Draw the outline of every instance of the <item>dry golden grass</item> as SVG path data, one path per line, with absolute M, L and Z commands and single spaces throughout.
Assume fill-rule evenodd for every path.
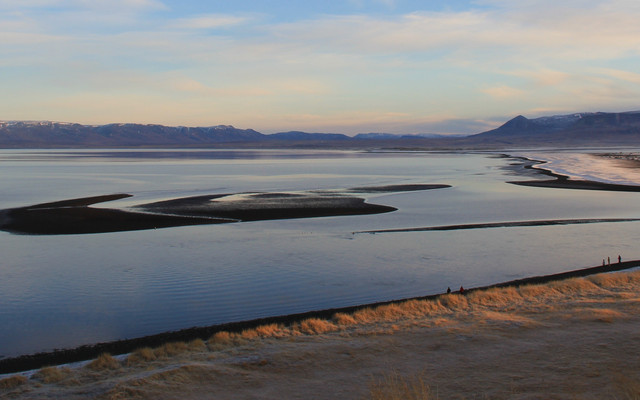
M 187 351 L 188 347 L 186 343 L 182 342 L 170 342 L 153 350 L 157 358 L 166 357 L 170 357 L 178 355 Z
M 72 371 L 68 368 L 60 367 L 44 367 L 34 374 L 33 378 L 45 384 L 56 383 L 60 382 L 64 380 L 72 374 Z
M 97 358 L 85 366 L 94 371 L 114 370 L 120 368 L 120 363 L 108 353 L 103 353 Z
M 158 359 L 153 349 L 148 347 L 144 347 L 146 348 L 141 348 L 136 350 L 129 355 L 126 360 L 126 363 L 128 366 L 135 365 L 155 360 Z
M 332 320 L 337 324 L 342 326 L 346 326 L 356 324 L 357 322 L 353 316 L 345 313 L 337 313 L 333 316 Z
M 469 301 L 474 305 L 478 305 L 492 307 L 508 308 L 517 302 L 521 302 L 522 297 L 517 288 L 509 287 L 505 288 L 493 288 L 485 290 L 472 292 L 467 296 Z
M 232 344 L 234 340 L 234 336 L 229 332 L 225 331 L 220 331 L 222 332 L 218 332 L 211 337 L 208 341 L 208 343 L 221 344 L 228 345 Z
M 450 294 L 445 296 L 441 296 L 438 301 L 441 305 L 447 308 L 452 311 L 461 311 L 467 309 L 469 305 L 468 303 L 467 296 L 460 295 L 456 294 Z
M 599 286 L 607 288 L 626 288 L 632 285 L 637 285 L 640 281 L 640 274 L 637 270 L 633 272 L 625 273 L 608 273 L 593 275 L 586 278 L 588 280 L 594 283 Z
M 242 331 L 238 338 L 248 340 L 252 340 L 258 338 L 278 338 L 283 337 L 290 336 L 292 332 L 282 324 L 272 324 L 262 325 L 255 328 L 249 329 Z
M 25 384 L 29 381 L 28 380 L 25 376 L 20 375 L 16 375 L 0 380 L 0 389 L 13 389 Z
M 274 338 L 282 337 L 290 335 L 290 330 L 281 324 L 269 324 L 267 325 L 259 326 L 254 329 L 259 337 L 267 338 L 272 337 L 270 338 Z
M 303 321 L 298 324 L 294 327 L 294 330 L 306 334 L 321 334 L 337 330 L 337 326 L 329 321 L 315 318 L 311 318 Z
M 548 283 L 548 287 L 557 291 L 566 296 L 571 295 L 583 295 L 592 293 L 600 291 L 602 288 L 597 285 L 591 281 L 587 279 L 579 278 L 572 278 L 570 279 L 562 280 Z
M 204 341 L 203 340 L 198 338 L 191 341 L 187 343 L 187 349 L 191 351 L 198 351 L 206 349 L 206 345 Z
M 556 294 L 555 291 L 551 290 L 549 286 L 537 284 L 531 285 L 526 285 L 518 287 L 518 291 L 522 297 L 527 298 L 536 298 L 540 299 Z
M 128 368 L 121 368 L 121 363 L 106 353 L 86 365 L 88 369 L 94 371 L 114 371 L 110 375 L 147 368 L 151 371 L 158 366 L 173 362 L 170 357 L 179 357 L 180 362 L 196 357 L 203 367 L 212 360 L 247 351 L 254 351 L 262 339 L 269 338 L 293 338 L 303 335 L 317 335 L 340 331 L 340 338 L 388 334 L 401 330 L 422 327 L 437 328 L 442 332 L 450 332 L 457 336 L 476 336 L 478 328 L 490 331 L 497 337 L 514 338 L 513 332 L 522 333 L 520 329 L 554 325 L 558 321 L 567 326 L 578 326 L 582 323 L 617 323 L 634 315 L 640 301 L 640 271 L 606 274 L 544 284 L 473 291 L 465 295 L 455 294 L 443 295 L 433 300 L 412 300 L 380 306 L 364 308 L 351 314 L 337 313 L 328 320 L 312 318 L 287 326 L 280 324 L 269 324 L 246 330 L 240 333 L 218 332 L 205 342 L 199 339 L 187 343 L 174 342 L 155 348 L 142 348 L 131 353 L 124 363 Z M 391 373 L 370 384 L 370 398 L 378 400 L 395 399 L 434 399 L 423 375 L 404 377 L 396 373 Z M 199 379 L 207 377 L 211 379 L 227 369 L 216 371 L 205 368 L 186 367 L 181 369 L 152 374 L 139 383 L 143 385 L 155 384 L 160 392 L 166 380 L 179 384 L 198 384 Z M 61 382 L 57 387 L 70 386 L 71 382 L 86 381 L 87 375 L 96 380 L 108 374 L 48 367 L 37 372 L 32 378 L 36 385 L 52 385 Z M 640 399 L 640 385 L 637 380 L 620 378 L 616 384 L 622 399 Z M 123 398 L 148 397 L 149 393 L 143 394 L 135 385 L 136 380 L 129 380 L 126 388 L 122 386 L 117 394 Z M 279 365 L 263 358 L 240 365 L 245 370 L 260 369 L 264 371 Z M 0 380 L 0 388 L 15 388 L 30 383 L 23 375 Z M 85 376 L 74 380 L 74 375 Z M 443 344 L 433 344 L 436 349 Z M 367 382 L 361 382 L 363 389 Z
M 206 343 L 208 349 L 212 351 L 220 351 L 235 345 L 238 342 L 237 335 L 226 331 L 218 332 L 208 339 Z
M 637 379 L 633 379 L 623 374 L 618 374 L 615 379 L 614 384 L 617 390 L 617 392 L 621 394 L 621 397 L 615 397 L 616 400 L 640 400 L 640 383 Z
M 370 385 L 370 400 L 423 400 L 436 399 L 437 397 L 432 396 L 429 386 L 426 384 L 424 376 L 420 374 L 407 378 L 401 376 L 396 372 L 392 372 L 385 375 L 381 378 L 373 381 Z

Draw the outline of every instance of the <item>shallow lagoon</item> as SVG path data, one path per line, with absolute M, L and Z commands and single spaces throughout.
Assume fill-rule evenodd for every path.
M 40 151 L 0 150 L 0 209 L 65 199 L 115 193 L 130 193 L 133 197 L 100 205 L 106 207 L 123 207 L 171 198 L 219 193 L 292 191 L 403 184 L 450 184 L 452 188 L 414 192 L 372 195 L 367 201 L 399 208 L 395 212 L 383 214 L 251 222 L 84 235 L 29 236 L 0 232 L 0 355 L 9 356 L 145 335 L 190 327 L 444 292 L 447 287 L 474 286 L 594 265 L 608 257 L 640 258 L 636 245 L 640 237 L 636 222 L 551 226 L 496 228 L 459 231 L 352 234 L 357 231 L 492 222 L 581 218 L 639 218 L 638 193 L 607 192 L 525 187 L 505 183 L 532 176 L 515 176 L 509 165 L 516 161 L 489 154 L 383 153 L 308 151 Z

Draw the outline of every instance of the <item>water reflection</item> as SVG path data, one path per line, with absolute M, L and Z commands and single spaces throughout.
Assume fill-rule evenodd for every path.
M 445 231 L 402 232 L 386 235 L 352 235 L 358 231 L 538 220 L 639 219 L 638 193 L 572 190 L 516 186 L 505 182 L 515 179 L 502 169 L 514 160 L 478 154 L 422 154 L 308 153 L 285 152 L 257 157 L 204 158 L 196 151 L 180 152 L 180 157 L 163 158 L 145 150 L 142 157 L 130 155 L 139 151 L 114 151 L 119 156 L 102 156 L 100 152 L 50 152 L 25 152 L 0 150 L 0 208 L 6 209 L 45 202 L 114 193 L 128 193 L 134 196 L 109 203 L 117 209 L 183 197 L 249 192 L 277 193 L 431 183 L 450 184 L 447 190 L 356 193 L 367 201 L 398 209 L 390 213 L 263 221 L 98 234 L 51 236 L 14 235 L 0 231 L 0 305 L 0 354 L 7 356 L 156 333 L 189 327 L 437 293 L 462 285 L 469 287 L 598 264 L 606 257 L 640 258 L 636 245 L 640 239 L 637 222 L 605 222 L 594 224 L 533 226 Z

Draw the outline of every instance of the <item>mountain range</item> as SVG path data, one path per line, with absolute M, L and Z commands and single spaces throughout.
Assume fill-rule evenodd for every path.
M 352 137 L 337 133 L 310 133 L 298 131 L 264 134 L 252 129 L 240 129 L 227 125 L 204 127 L 173 127 L 150 124 L 123 124 L 87 125 L 46 121 L 0 121 L 0 148 L 98 148 L 121 147 L 252 147 L 275 148 L 279 147 L 306 148 L 408 148 L 431 149 L 460 149 L 547 146 L 617 146 L 640 145 L 640 111 L 615 113 L 578 113 L 529 119 L 520 115 L 508 121 L 496 129 L 466 136 L 449 136 L 434 134 L 398 135 L 386 133 L 364 133 Z

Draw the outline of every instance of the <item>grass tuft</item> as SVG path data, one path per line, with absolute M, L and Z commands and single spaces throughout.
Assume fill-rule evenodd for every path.
M 142 363 L 156 360 L 157 358 L 154 350 L 148 347 L 144 347 L 146 348 L 141 348 L 136 350 L 129 355 L 126 360 L 126 365 L 134 365 Z
M 332 318 L 335 323 L 342 326 L 346 326 L 356 324 L 357 322 L 353 316 L 345 313 L 336 313 Z
M 521 296 L 527 298 L 545 298 L 554 292 L 554 291 L 549 288 L 549 286 L 537 284 L 528 285 L 520 286 L 518 290 Z
M 211 351 L 215 351 L 222 350 L 235 344 L 237 340 L 237 335 L 231 333 L 226 331 L 221 331 L 213 335 L 207 342 L 207 346 Z
M 24 376 L 20 375 L 17 375 L 6 378 L 0 380 L 0 389 L 13 389 L 27 383 L 28 379 Z
M 565 295 L 571 295 L 592 293 L 600 291 L 600 287 L 591 280 L 580 278 L 573 278 L 569 279 L 551 282 L 548 284 L 550 289 L 554 289 Z
M 496 307 L 494 306 L 504 307 L 522 299 L 522 297 L 516 288 L 510 287 L 505 288 L 494 288 L 470 293 L 468 297 L 472 303 L 487 306 Z
M 439 297 L 439 301 L 441 305 L 445 307 L 451 311 L 458 311 L 466 309 L 469 306 L 468 301 L 466 296 L 457 294 L 451 294 Z
M 158 358 L 163 357 L 169 357 L 177 355 L 186 352 L 188 349 L 187 344 L 183 342 L 169 342 L 160 347 L 154 349 L 154 353 Z
M 286 335 L 287 331 L 282 324 L 277 324 L 273 323 L 275 324 L 262 325 L 255 328 L 256 334 L 260 337 L 281 337 Z
M 205 350 L 206 346 L 205 342 L 201 339 L 197 338 L 187 343 L 187 346 L 188 350 L 195 351 L 200 351 Z
M 97 358 L 89 363 L 86 367 L 94 371 L 114 370 L 120 368 L 120 363 L 108 353 L 103 353 Z
M 321 334 L 337 330 L 337 326 L 330 322 L 329 321 L 315 318 L 311 318 L 303 321 L 298 324 L 296 328 L 298 331 L 304 334 Z
M 68 368 L 48 367 L 44 367 L 34 374 L 34 379 L 46 384 L 57 383 L 62 381 L 71 375 L 71 370 Z

